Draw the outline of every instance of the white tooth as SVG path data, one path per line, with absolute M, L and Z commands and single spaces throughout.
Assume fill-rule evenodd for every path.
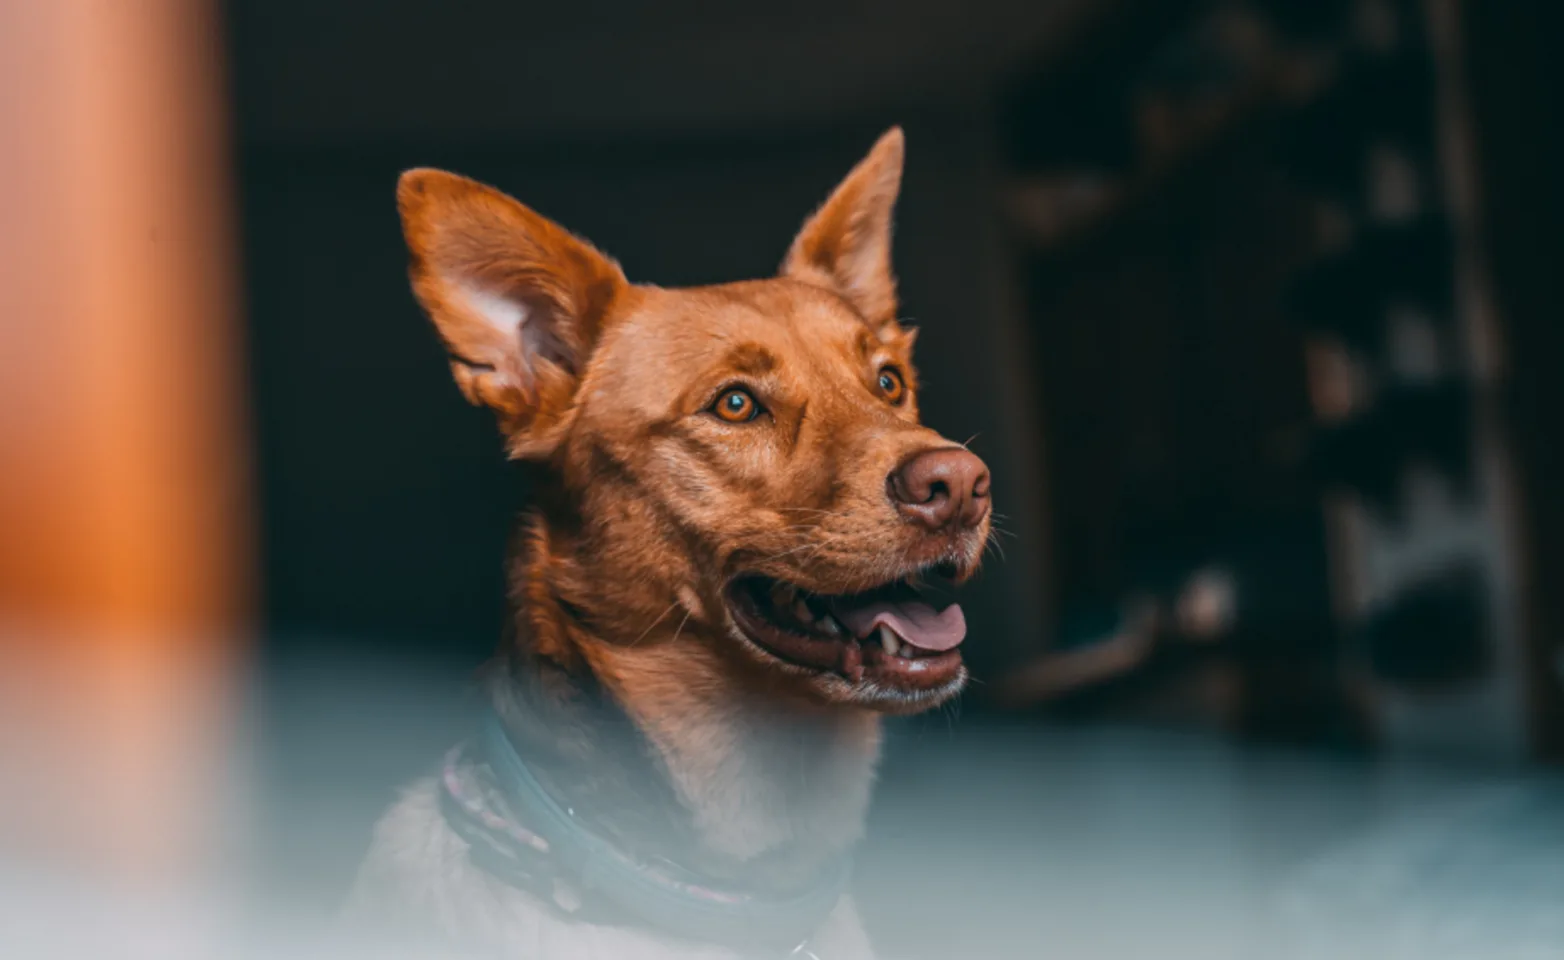
M 879 628 L 880 638 L 883 649 L 887 655 L 896 656 L 900 643 L 896 635 L 888 625 L 882 624 Z
M 794 612 L 796 616 L 802 623 L 807 624 L 813 623 L 814 615 L 804 600 L 797 600 L 794 608 Z
M 830 635 L 841 635 L 842 629 L 833 615 L 827 614 L 820 619 L 817 625 L 826 633 Z
M 909 659 L 914 656 L 914 649 L 911 644 L 904 642 L 900 644 L 897 655 L 902 658 Z

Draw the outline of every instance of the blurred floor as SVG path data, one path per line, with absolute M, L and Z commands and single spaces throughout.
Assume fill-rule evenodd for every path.
M 860 866 L 858 894 L 879 947 L 889 956 L 929 958 L 972 955 L 1014 957 L 1373 957 L 1564 956 L 1564 928 L 1555 893 L 1564 887 L 1564 790 L 1557 781 L 1512 771 L 1453 768 L 1238 746 L 1201 736 L 1114 728 L 1051 729 L 1017 724 L 971 723 L 948 732 L 931 723 L 906 731 L 892 749 Z M 1481 942 L 1449 939 L 1450 925 Z
M 895 725 L 856 878 L 856 897 L 882 956 L 912 960 L 957 957 L 1417 958 L 1564 957 L 1564 778 L 1535 770 L 1440 766 L 1234 745 L 1201 735 L 1094 726 L 1064 727 L 942 713 Z M 251 735 L 234 750 L 233 848 L 214 851 L 211 882 L 183 897 L 144 887 L 85 885 L 55 864 L 0 862 L 0 956 L 267 957 L 405 955 L 406 944 L 357 951 L 321 937 L 379 815 L 400 784 L 426 770 L 475 716 L 465 671 L 437 661 L 367 664 L 319 642 L 311 656 L 264 664 L 250 713 Z
M 1555 893 L 1564 888 L 1564 783 L 1515 768 L 1458 767 L 1236 745 L 1203 735 L 1093 726 L 1068 727 L 940 713 L 895 725 L 857 876 L 857 897 L 882 954 L 904 958 L 990 957 L 1273 957 L 1283 943 L 1301 956 L 1471 956 L 1439 921 L 1484 938 L 1484 956 L 1560 956 L 1564 939 Z M 257 699 L 257 894 L 295 917 L 325 917 L 348 880 L 377 814 L 400 784 L 426 770 L 447 743 L 460 737 L 473 712 L 464 673 L 439 662 L 409 661 L 368 670 L 352 657 L 321 654 L 268 666 L 269 683 Z

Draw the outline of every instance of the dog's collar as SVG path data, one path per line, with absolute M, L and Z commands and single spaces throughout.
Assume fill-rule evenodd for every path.
M 482 760 L 486 761 L 506 810 L 495 810 L 462 776 L 462 760 L 468 748 L 460 746 L 448 754 L 442 774 L 442 808 L 449 823 L 469 844 L 476 863 L 501 880 L 525 890 L 572 918 L 588 922 L 629 923 L 657 928 L 685 939 L 718 943 L 750 950 L 760 947 L 787 956 L 812 957 L 806 945 L 846 892 L 851 860 L 845 857 L 831 864 L 807 891 L 788 899 L 723 888 L 672 865 L 665 867 L 640 862 L 585 826 L 570 808 L 561 806 L 534 776 L 494 712 L 488 712 L 476 746 Z

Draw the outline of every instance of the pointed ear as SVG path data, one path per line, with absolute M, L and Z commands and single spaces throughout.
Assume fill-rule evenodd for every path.
M 885 133 L 861 162 L 848 175 L 822 207 L 811 216 L 794 241 L 781 269 L 783 275 L 834 290 L 854 305 L 867 321 L 877 327 L 895 319 L 897 306 L 894 274 L 891 265 L 892 217 L 901 182 L 905 139 L 899 126 Z
M 454 378 L 468 401 L 495 409 L 514 457 L 546 455 L 557 443 L 572 416 L 575 388 L 611 301 L 629 286 L 617 264 L 590 245 L 501 192 L 465 178 L 437 170 L 422 169 L 405 172 L 399 180 L 397 198 L 410 259 L 412 289 L 449 351 Z

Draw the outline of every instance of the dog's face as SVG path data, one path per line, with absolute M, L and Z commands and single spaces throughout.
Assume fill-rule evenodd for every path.
M 706 644 L 818 699 L 902 712 L 925 708 L 954 695 L 966 678 L 959 649 L 965 630 L 960 607 L 933 599 L 932 582 L 964 579 L 975 571 L 989 532 L 989 477 L 981 459 L 919 424 L 910 332 L 897 323 L 889 254 L 890 220 L 901 172 L 901 134 L 887 135 L 804 227 L 776 278 L 690 290 L 632 286 L 608 258 L 511 199 L 470 181 L 430 170 L 405 174 L 399 192 L 416 290 L 451 352 L 453 373 L 469 399 L 495 408 L 514 456 L 548 460 L 573 492 L 599 564 L 584 574 L 626 585 L 594 589 L 602 642 L 646 642 L 648 611 L 680 606 L 696 625 L 660 642 Z

